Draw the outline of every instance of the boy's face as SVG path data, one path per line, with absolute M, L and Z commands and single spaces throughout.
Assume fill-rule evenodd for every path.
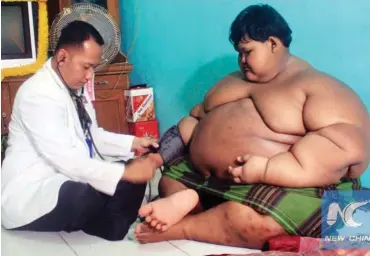
M 246 36 L 239 42 L 236 50 L 239 52 L 238 61 L 240 69 L 243 74 L 248 81 L 259 83 L 268 82 L 273 74 L 276 61 L 276 57 L 274 53 L 274 49 L 273 42 L 269 40 L 262 42 L 257 41 L 250 39 Z

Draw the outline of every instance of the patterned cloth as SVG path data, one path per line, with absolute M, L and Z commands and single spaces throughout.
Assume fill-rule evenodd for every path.
M 316 251 L 317 252 L 303 253 L 284 252 L 274 251 L 264 252 L 260 253 L 242 254 L 231 254 L 211 255 L 206 255 L 209 256 L 370 256 L 370 252 L 368 250 L 358 249 L 352 249 L 342 250 L 338 249 L 338 250 Z
M 279 236 L 269 240 L 270 247 L 270 251 L 260 253 L 242 254 L 237 254 L 207 255 L 208 256 L 342 256 L 370 256 L 370 249 L 346 249 L 324 250 L 321 245 L 322 243 L 321 239 L 317 238 L 304 237 L 292 236 Z
M 301 253 L 305 255 L 313 255 L 311 254 L 318 255 L 333 255 L 366 255 L 370 256 L 370 249 L 359 249 L 361 248 L 355 249 L 356 248 L 348 249 L 343 249 L 337 248 L 339 249 L 328 250 L 323 248 L 324 240 L 319 238 L 315 238 L 294 236 L 280 236 L 272 238 L 268 242 L 269 246 L 269 250 L 276 252 L 292 252 Z
M 207 179 L 193 170 L 190 161 L 185 158 L 182 161 L 164 168 L 163 175 L 170 177 L 201 193 L 212 195 L 223 200 L 240 202 L 252 208 L 259 213 L 271 215 L 286 231 L 290 235 L 294 235 L 310 237 L 321 237 L 321 199 L 325 190 L 337 191 L 361 189 L 361 185 L 358 179 L 343 179 L 340 183 L 324 188 L 301 188 L 297 189 L 289 188 L 284 188 L 270 185 L 260 184 L 247 185 L 235 184 L 219 180 L 213 177 Z

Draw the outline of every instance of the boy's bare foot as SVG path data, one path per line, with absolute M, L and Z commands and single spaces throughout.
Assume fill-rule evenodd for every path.
M 197 204 L 199 200 L 199 197 L 195 190 L 188 189 L 176 193 L 166 198 L 160 199 L 151 203 L 147 204 L 143 206 L 139 209 L 139 215 L 142 217 L 146 217 L 145 220 L 148 225 L 160 231 L 164 231 L 178 222 L 192 210 Z M 140 228 L 137 228 L 135 232 L 140 234 Z
M 173 240 L 181 240 L 186 239 L 183 229 L 182 225 L 175 225 L 167 230 L 163 232 L 162 231 L 158 231 L 148 226 L 148 223 L 142 223 L 138 224 L 137 229 L 134 235 L 135 239 L 139 242 L 143 244 L 147 243 L 151 243 L 164 241 Z

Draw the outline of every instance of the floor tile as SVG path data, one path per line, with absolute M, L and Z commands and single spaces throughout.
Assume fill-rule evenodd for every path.
M 170 241 L 171 245 L 172 244 L 186 253 L 191 256 L 201 256 L 215 254 L 224 254 L 228 253 L 243 254 L 249 253 L 260 252 L 260 250 L 254 250 L 242 248 L 224 246 L 205 243 L 196 242 L 194 241 L 181 240 L 177 241 Z
M 75 256 L 75 255 L 66 242 L 60 237 L 58 233 L 44 233 L 21 231 L 9 231 L 1 228 L 1 254 L 4 256 L 50 256 L 51 254 L 54 256 Z
M 151 244 L 142 245 L 134 241 L 126 239 L 122 241 L 112 242 L 104 240 L 94 236 L 90 236 L 82 232 L 78 232 L 70 233 L 60 232 L 61 236 L 65 239 L 71 248 L 75 251 L 77 255 L 82 256 L 106 255 L 113 256 L 120 256 L 125 255 L 134 256 L 138 255 L 143 256 L 186 256 L 186 254 L 172 245 L 168 242 L 164 242 Z

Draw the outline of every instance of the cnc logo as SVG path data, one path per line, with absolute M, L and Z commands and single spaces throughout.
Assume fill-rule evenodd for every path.
M 338 203 L 331 203 L 328 209 L 327 219 L 326 221 L 329 226 L 330 226 L 334 225 L 337 221 L 338 217 L 338 213 L 339 214 L 344 224 L 348 227 L 359 227 L 363 224 L 361 223 L 356 222 L 353 216 L 356 209 L 369 203 L 370 203 L 370 200 L 359 202 L 354 202 L 347 205 L 342 211 Z

